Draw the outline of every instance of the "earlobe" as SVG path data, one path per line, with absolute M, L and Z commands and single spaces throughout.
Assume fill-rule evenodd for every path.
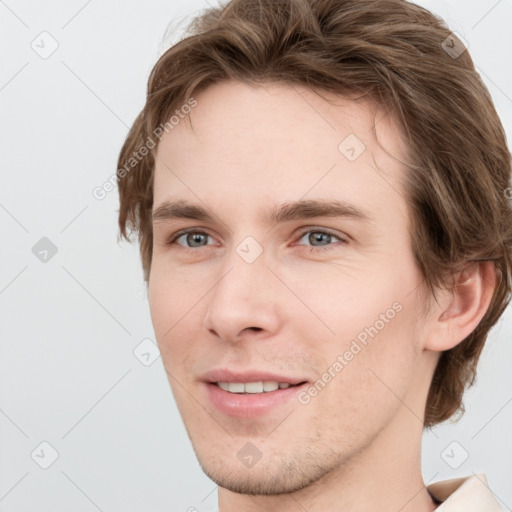
M 445 291 L 444 299 L 438 305 L 428 327 L 429 331 L 424 348 L 435 351 L 442 351 L 451 349 L 466 338 L 477 326 L 487 311 L 497 284 L 496 268 L 493 261 L 483 261 L 469 263 L 458 275 L 456 290 L 451 294 Z

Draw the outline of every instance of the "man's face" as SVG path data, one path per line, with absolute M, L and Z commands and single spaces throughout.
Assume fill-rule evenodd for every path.
M 400 180 L 407 170 L 378 146 L 371 133 L 372 114 L 368 106 L 338 97 L 333 106 L 309 89 L 276 84 L 255 88 L 233 81 L 212 85 L 199 94 L 191 114 L 192 126 L 184 120 L 163 137 L 158 147 L 154 189 L 154 212 L 160 211 L 154 223 L 153 255 L 149 285 L 149 301 L 155 333 L 174 396 L 201 466 L 218 485 L 237 492 L 270 494 L 294 491 L 343 466 L 391 427 L 420 429 L 429 376 L 425 369 L 419 313 L 422 307 L 418 286 L 423 282 L 412 257 L 408 212 Z M 343 202 L 365 215 L 311 215 L 312 209 L 295 210 L 300 215 L 269 219 L 270 212 L 298 201 Z M 406 152 L 398 131 L 388 116 L 377 113 L 377 135 L 388 152 L 401 159 Z M 175 218 L 162 203 L 181 201 L 204 209 L 211 219 Z M 261 384 L 248 385 L 246 394 L 244 382 L 265 382 L 267 391 L 261 392 Z M 231 382 L 231 391 L 220 388 L 217 382 Z

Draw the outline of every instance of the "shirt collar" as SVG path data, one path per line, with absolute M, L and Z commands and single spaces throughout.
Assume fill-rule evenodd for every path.
M 465 477 L 436 482 L 427 486 L 427 489 L 434 498 L 442 502 L 436 509 L 436 511 L 443 512 L 503 512 L 488 485 L 486 475 L 481 473 Z

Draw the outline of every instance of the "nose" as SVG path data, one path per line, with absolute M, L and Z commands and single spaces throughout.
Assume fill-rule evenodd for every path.
M 285 288 L 276 276 L 268 267 L 265 251 L 253 262 L 247 262 L 234 250 L 225 261 L 216 284 L 208 296 L 209 300 L 203 323 L 204 328 L 220 340 L 231 342 L 237 342 L 248 337 L 268 337 L 279 330 L 281 319 L 279 314 L 281 301 L 286 300 L 282 294 Z

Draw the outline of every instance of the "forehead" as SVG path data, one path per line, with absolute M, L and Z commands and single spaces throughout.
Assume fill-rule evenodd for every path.
M 154 204 L 164 201 L 169 193 L 195 200 L 199 194 L 211 194 L 219 199 L 230 195 L 242 201 L 257 196 L 262 200 L 277 194 L 281 200 L 296 200 L 307 195 L 337 198 L 344 193 L 367 198 L 368 203 L 391 201 L 399 208 L 406 206 L 400 181 L 406 169 L 400 162 L 406 161 L 407 149 L 400 129 L 393 117 L 371 102 L 357 101 L 325 91 L 318 93 L 306 87 L 279 83 L 270 83 L 252 86 L 236 81 L 227 81 L 211 85 L 195 96 L 197 103 L 188 117 L 163 136 L 156 153 Z
M 238 140 L 248 151 L 247 138 L 255 136 L 262 140 L 268 134 L 267 142 L 292 140 L 291 136 L 307 137 L 311 144 L 328 143 L 346 133 L 352 133 L 369 143 L 375 143 L 374 128 L 381 144 L 397 153 L 405 153 L 407 149 L 404 143 L 402 130 L 388 109 L 364 98 L 352 99 L 344 95 L 326 91 L 314 90 L 306 86 L 279 82 L 265 82 L 258 85 L 250 85 L 234 80 L 226 80 L 208 86 L 196 95 L 197 106 L 191 109 L 187 118 L 163 137 L 168 141 L 178 138 L 183 142 L 207 144 L 214 141 L 218 149 L 229 147 L 236 149 Z M 224 132 L 235 125 L 240 129 L 226 140 L 222 139 Z

